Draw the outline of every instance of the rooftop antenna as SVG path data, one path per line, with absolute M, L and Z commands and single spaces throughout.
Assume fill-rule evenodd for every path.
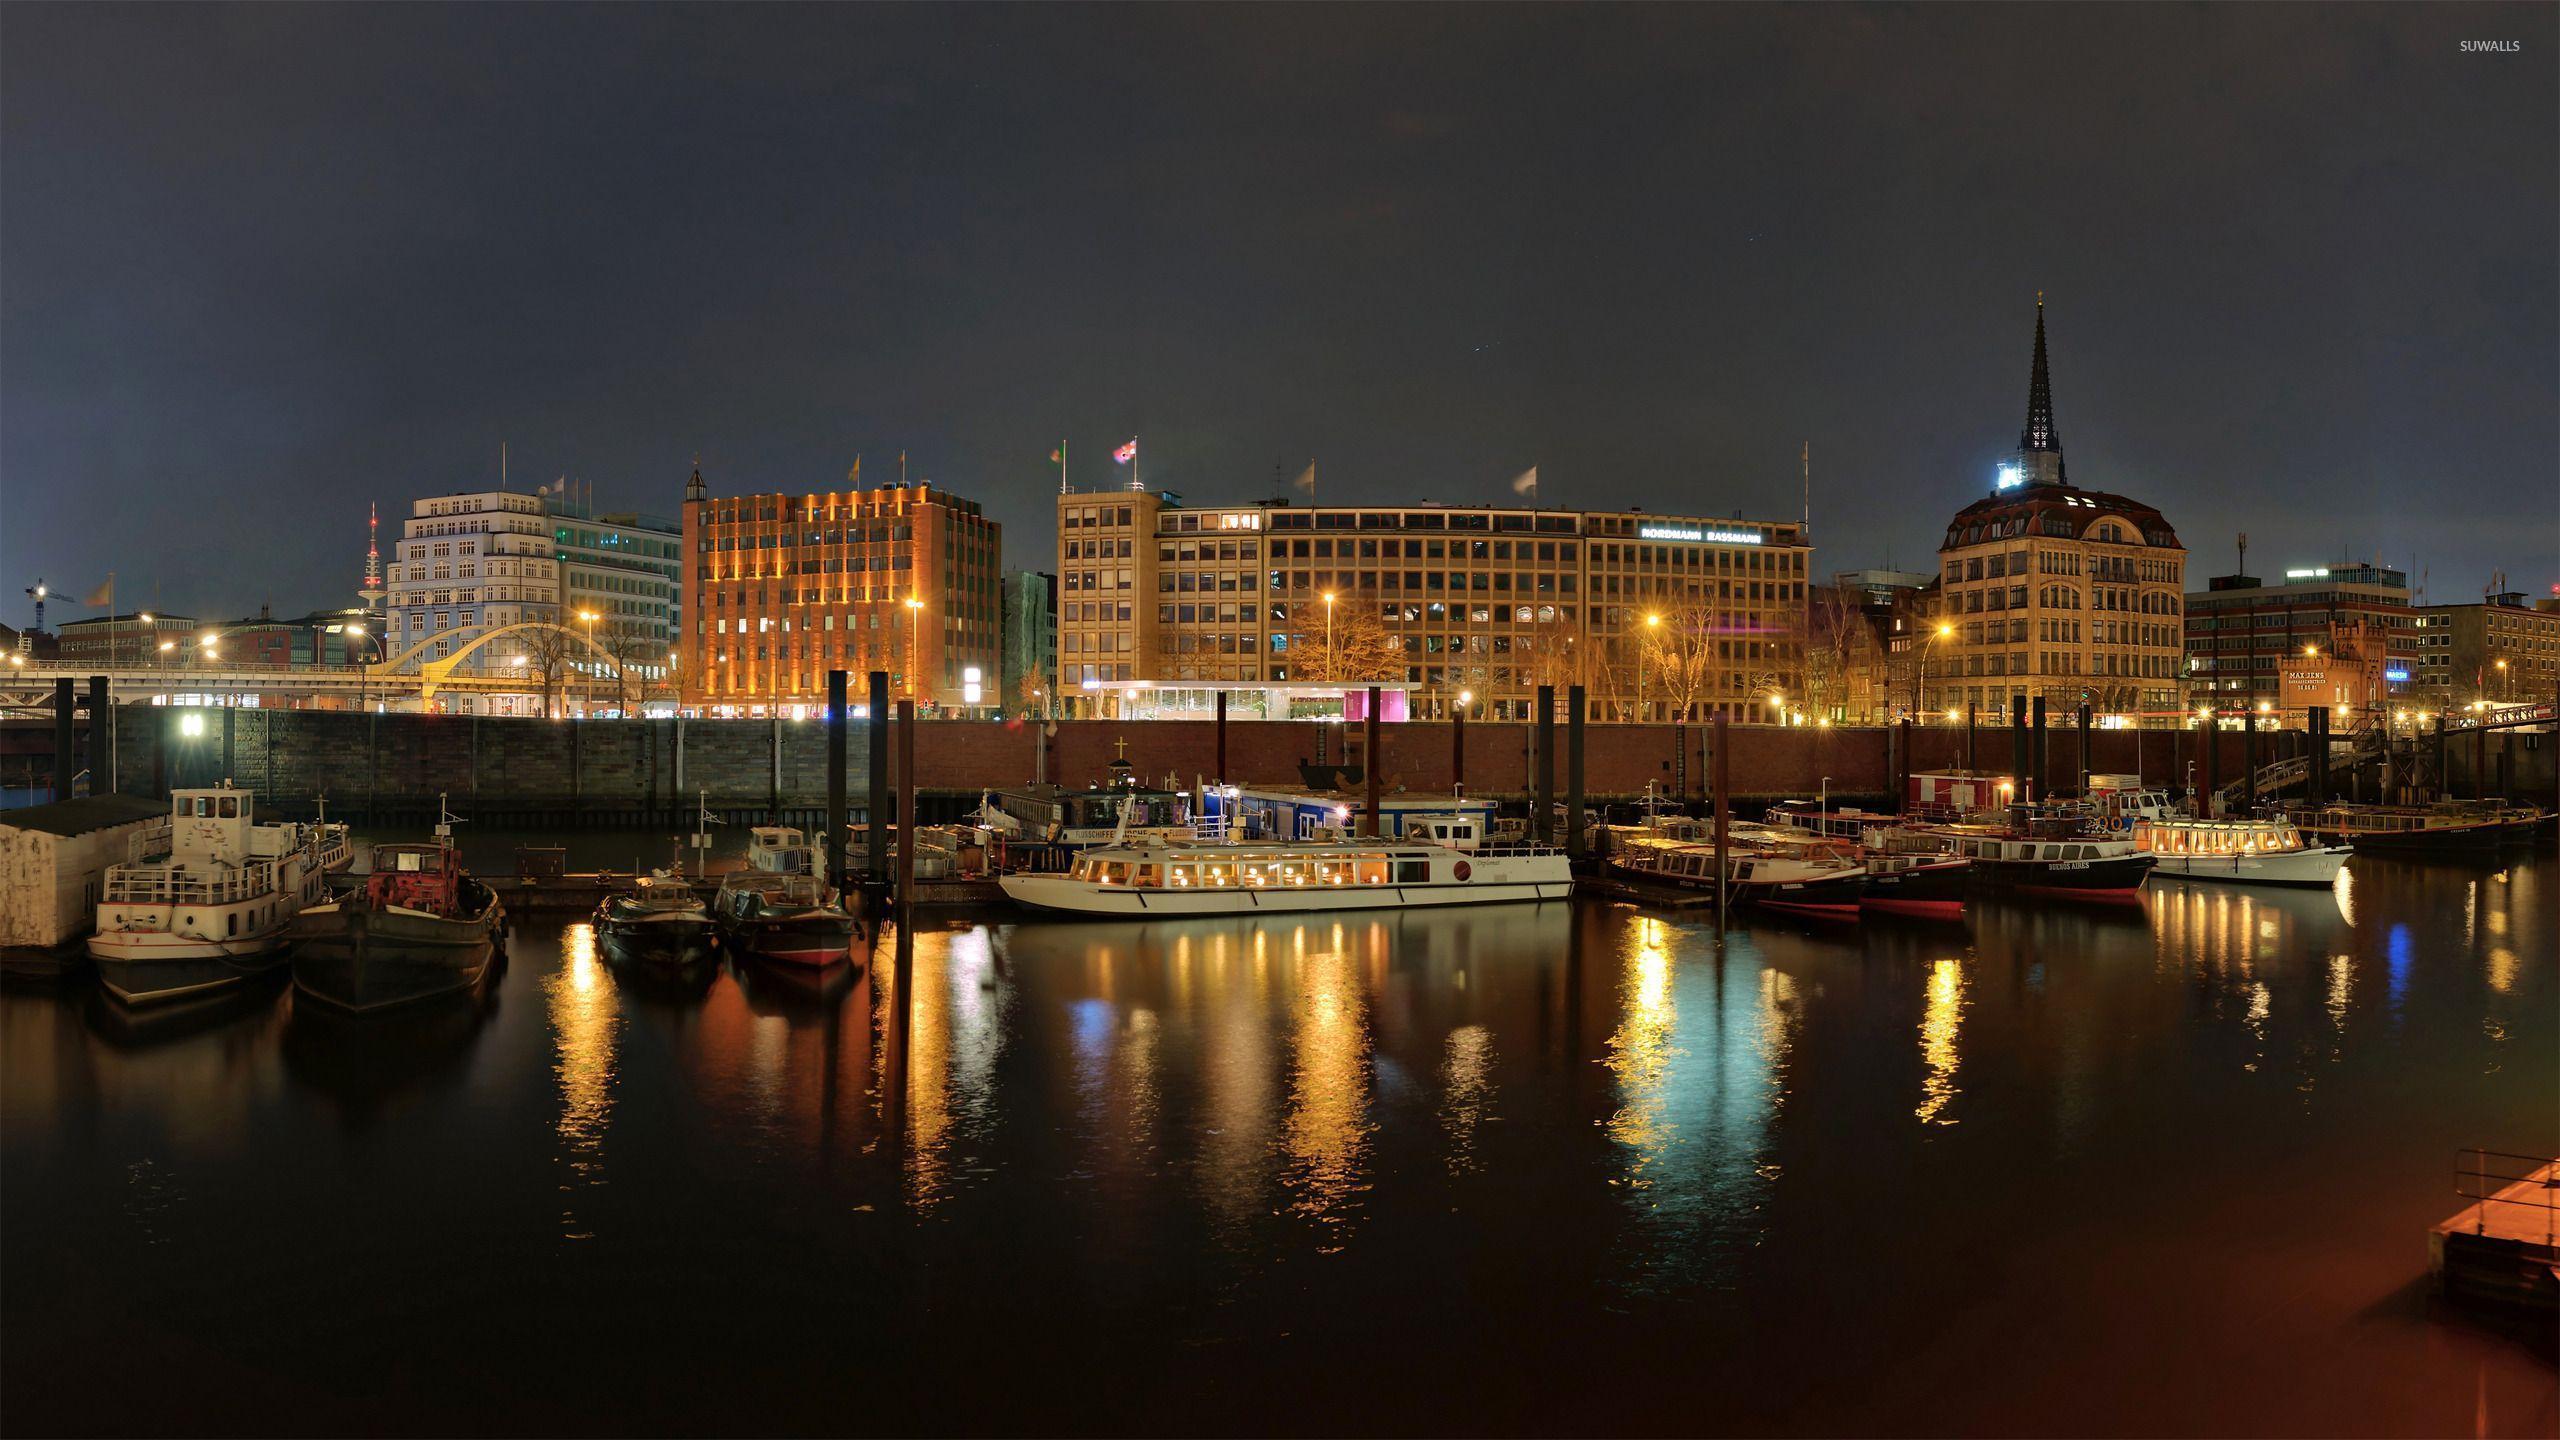
M 2246 577 L 2246 553 L 2248 546 L 2248 537 L 2246 532 L 2240 532 L 2237 537 L 2238 543 L 2238 568 L 2236 574 Z
M 502 439 L 501 448 L 501 489 L 504 493 L 508 488 L 508 465 L 507 442 Z
M 1810 530 L 1810 444 L 1809 439 L 1804 442 L 1802 457 L 1803 471 L 1803 520 L 1802 529 L 1805 536 L 1809 538 Z

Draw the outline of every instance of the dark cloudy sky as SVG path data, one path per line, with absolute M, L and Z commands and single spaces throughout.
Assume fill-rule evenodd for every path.
M 1051 563 L 1051 444 L 1066 437 L 1079 484 L 1105 483 L 1109 445 L 1139 434 L 1148 476 L 1201 501 L 1257 498 L 1316 457 L 1326 497 L 1490 501 L 1533 462 L 1551 502 L 1781 517 L 1798 507 L 1797 447 L 1812 440 L 1819 566 L 1918 560 L 2015 441 L 2024 408 L 2034 292 L 2048 292 L 2058 419 L 2074 480 L 2159 504 L 2212 573 L 2244 528 L 2263 569 L 2351 553 L 2428 567 L 2437 599 L 2474 598 L 2493 567 L 2534 588 L 2560 580 L 2560 94 L 2553 6 L 1356 8 L 41 6 L 0 8 L 0 568 L 12 623 L 35 576 L 77 590 L 119 570 L 126 600 L 206 615 L 351 603 L 366 506 L 493 483 L 503 438 L 519 485 L 571 474 L 610 504 L 672 511 L 695 452 L 718 490 L 826 488 L 861 454 L 986 500 L 1019 567 Z M 2522 53 L 2464 53 L 2461 40 L 2516 40 Z

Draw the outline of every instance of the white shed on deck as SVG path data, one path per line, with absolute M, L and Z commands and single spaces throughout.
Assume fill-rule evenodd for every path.
M 0 813 L 0 960 L 13 968 L 29 965 L 48 969 L 59 951 L 76 945 L 93 927 L 102 880 L 109 865 L 145 858 L 154 848 L 166 849 L 169 820 L 167 803 L 153 799 L 112 795 L 80 798 Z

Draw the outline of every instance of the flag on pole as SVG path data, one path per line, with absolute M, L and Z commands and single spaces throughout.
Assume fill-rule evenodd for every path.
M 1303 490 L 1312 495 L 1316 487 L 1316 464 L 1311 459 L 1303 472 L 1292 482 L 1295 487 Z
M 1064 443 L 1062 442 L 1054 448 L 1049 458 L 1050 463 L 1057 464 L 1064 464 Z
M 1125 465 L 1132 463 L 1137 455 L 1138 443 L 1134 437 L 1114 451 L 1115 462 Z
M 1535 497 L 1538 485 L 1538 469 L 1534 465 L 1512 481 L 1511 487 L 1516 494 Z
M 114 603 L 115 579 L 112 571 L 106 582 L 85 598 L 84 604 L 94 607 L 102 607 L 112 610 Z

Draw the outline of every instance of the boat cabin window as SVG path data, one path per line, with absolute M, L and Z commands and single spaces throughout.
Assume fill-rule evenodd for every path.
M 1154 864 L 1140 864 L 1136 866 L 1134 883 L 1140 886 L 1155 887 L 1162 885 L 1161 867 Z
M 1430 865 L 1428 860 L 1399 859 L 1395 866 L 1397 883 L 1428 883 L 1430 876 Z
M 1355 875 L 1357 883 L 1364 885 L 1381 885 L 1387 882 L 1389 875 L 1389 862 L 1384 856 L 1362 856 L 1355 863 Z

